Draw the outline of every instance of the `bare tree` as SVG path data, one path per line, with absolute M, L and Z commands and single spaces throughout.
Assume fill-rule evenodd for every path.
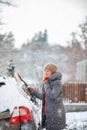
M 0 0 L 0 4 L 11 6 L 15 7 L 16 5 L 13 4 L 13 1 L 15 0 Z
M 72 48 L 77 48 L 79 51 L 81 48 L 81 47 L 80 43 L 77 38 L 77 33 L 76 32 L 72 32 L 71 35 L 72 39 L 71 40 L 71 44 Z
M 80 38 L 82 39 L 82 43 L 83 43 L 86 50 L 87 50 L 87 16 L 84 23 L 79 25 L 79 27 L 81 31 Z

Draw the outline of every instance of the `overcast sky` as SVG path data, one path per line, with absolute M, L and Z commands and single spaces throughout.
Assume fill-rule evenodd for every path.
M 69 36 L 70 38 L 70 33 L 77 30 L 79 24 L 82 23 L 82 22 L 87 14 L 87 0 L 18 0 L 17 3 L 17 8 L 7 7 L 3 7 L 3 11 L 2 16 L 3 14 L 3 19 L 6 23 L 6 25 L 4 27 L 3 32 L 4 30 L 8 31 L 12 31 L 14 34 L 15 39 L 16 37 L 16 46 L 20 47 L 19 46 L 24 42 L 27 41 L 28 38 L 30 41 L 34 34 L 40 31 L 42 31 L 42 32 L 46 29 L 48 30 L 49 42 L 52 43 L 56 43 L 64 45 L 65 41 L 68 41 Z

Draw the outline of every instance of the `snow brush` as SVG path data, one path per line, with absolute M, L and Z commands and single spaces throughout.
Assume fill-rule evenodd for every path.
M 23 82 L 26 87 L 27 92 L 28 91 L 29 91 L 31 100 L 33 102 L 36 104 L 36 99 L 34 95 L 32 95 L 31 91 L 28 86 L 28 84 L 24 81 L 20 75 L 19 73 L 18 76 L 22 82 Z M 28 89 L 29 90 L 27 90 L 27 89 Z

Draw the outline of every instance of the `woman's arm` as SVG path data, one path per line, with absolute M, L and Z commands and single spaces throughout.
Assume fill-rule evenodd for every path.
M 29 94 L 31 94 L 35 96 L 35 97 L 40 99 L 41 101 L 43 98 L 43 94 L 39 92 L 37 92 L 39 91 L 34 89 L 36 88 L 30 87 L 26 89 L 31 93 Z

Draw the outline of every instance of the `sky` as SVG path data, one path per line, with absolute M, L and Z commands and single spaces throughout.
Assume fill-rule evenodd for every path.
M 48 31 L 48 40 L 50 44 L 54 44 L 55 43 L 63 45 L 67 45 L 64 43 L 69 40 L 70 34 L 77 31 L 78 27 L 79 24 L 83 23 L 85 16 L 87 16 L 87 0 L 17 0 L 16 2 L 17 8 L 7 7 L 3 7 L 3 13 L 2 11 L 3 20 L 6 24 L 3 27 L 3 32 L 6 31 L 12 31 L 16 40 L 15 45 L 16 47 L 20 47 L 22 44 L 28 40 L 31 40 L 35 33 L 37 33 L 40 31 L 44 32 L 45 29 L 49 30 Z

